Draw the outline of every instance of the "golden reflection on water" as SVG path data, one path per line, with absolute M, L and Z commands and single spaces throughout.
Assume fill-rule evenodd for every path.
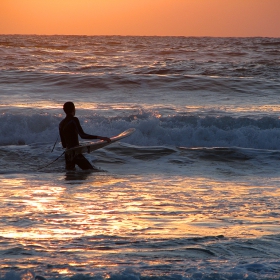
M 76 238 L 84 236 L 113 235 L 122 236 L 135 236 L 146 238 L 162 238 L 194 236 L 214 236 L 221 235 L 237 237 L 256 237 L 271 233 L 280 227 L 276 214 L 272 215 L 273 207 L 279 199 L 280 191 L 264 182 L 262 186 L 249 185 L 248 183 L 210 180 L 206 178 L 188 178 L 179 176 L 160 178 L 149 174 L 146 178 L 139 176 L 134 176 L 123 178 L 117 178 L 113 176 L 92 176 L 85 181 L 69 184 L 60 179 L 56 181 L 47 181 L 23 178 L 10 178 L 2 180 L 2 192 L 0 196 L 2 206 L 0 212 L 2 219 L 0 233 L 1 237 L 24 239 L 55 239 Z
M 91 102 L 76 102 L 77 114 L 79 114 L 79 108 L 83 108 L 83 110 L 93 110 L 106 111 L 109 115 L 113 111 L 118 112 L 134 110 L 138 113 L 142 110 L 134 104 L 128 103 L 114 103 L 103 105 L 99 103 Z M 250 108 L 247 106 L 243 106 L 243 104 L 236 104 L 232 105 L 224 104 L 223 106 L 223 110 L 229 113 L 236 113 L 247 116 L 248 114 L 259 113 L 270 113 L 272 112 L 276 114 L 280 112 L 280 105 L 270 104 L 263 105 L 263 106 L 251 104 Z M 30 108 L 45 109 L 48 113 L 48 110 L 61 110 L 61 114 L 56 115 L 62 118 L 64 114 L 61 103 L 55 103 L 48 101 L 36 101 L 36 103 L 28 102 L 25 101 L 17 103 L 17 101 L 13 102 L 13 107 L 19 109 L 26 109 Z M 199 105 L 182 104 L 180 108 L 179 104 L 176 106 L 169 105 L 167 110 L 176 111 L 177 113 L 184 112 L 201 112 L 206 111 L 211 109 L 215 110 L 215 105 L 210 105 L 211 108 Z M 141 105 L 146 108 L 155 111 L 154 116 L 159 119 L 162 115 L 157 112 L 158 108 L 164 109 L 167 105 L 158 103 L 155 105 L 147 103 Z M 0 104 L 0 110 L 11 109 L 11 105 Z

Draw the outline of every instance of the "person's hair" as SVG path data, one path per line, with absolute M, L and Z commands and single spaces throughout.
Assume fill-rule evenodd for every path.
M 66 114 L 70 114 L 75 110 L 75 106 L 73 102 L 66 102 L 63 107 L 63 109 Z

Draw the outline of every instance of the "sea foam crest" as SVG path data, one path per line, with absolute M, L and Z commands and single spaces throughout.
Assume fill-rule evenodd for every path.
M 241 117 L 237 118 L 229 117 L 202 117 L 193 115 L 181 116 L 158 117 L 152 113 L 143 112 L 133 115 L 127 115 L 119 117 L 106 117 L 98 115 L 90 116 L 83 116 L 79 118 L 86 133 L 111 137 L 127 129 L 132 127 L 136 128 L 136 132 L 124 141 L 133 145 L 150 146 L 164 145 L 169 146 L 192 147 L 234 147 L 280 150 L 280 121 L 278 118 L 268 117 L 257 119 Z M 2 114 L 0 117 L 0 145 L 17 145 L 44 142 L 54 142 L 58 135 L 58 126 L 63 117 L 49 114 L 34 114 L 30 115 L 18 114 Z

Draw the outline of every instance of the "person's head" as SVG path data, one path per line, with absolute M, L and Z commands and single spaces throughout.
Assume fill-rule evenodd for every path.
M 71 114 L 75 115 L 75 106 L 73 102 L 66 102 L 63 107 L 64 112 L 68 115 Z

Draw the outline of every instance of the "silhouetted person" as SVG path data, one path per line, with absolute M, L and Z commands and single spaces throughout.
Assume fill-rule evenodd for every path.
M 84 132 L 77 117 L 75 117 L 75 106 L 73 102 L 66 102 L 63 107 L 64 112 L 66 113 L 66 117 L 60 122 L 59 127 L 59 131 L 62 144 L 63 148 L 69 149 L 79 145 L 78 135 L 83 139 L 98 139 L 106 141 L 111 142 L 110 138 L 106 137 L 99 136 L 87 134 Z M 66 170 L 74 170 L 76 164 L 83 170 L 93 169 L 98 170 L 92 166 L 90 162 L 81 154 L 74 156 L 75 157 L 66 154 L 65 155 Z

